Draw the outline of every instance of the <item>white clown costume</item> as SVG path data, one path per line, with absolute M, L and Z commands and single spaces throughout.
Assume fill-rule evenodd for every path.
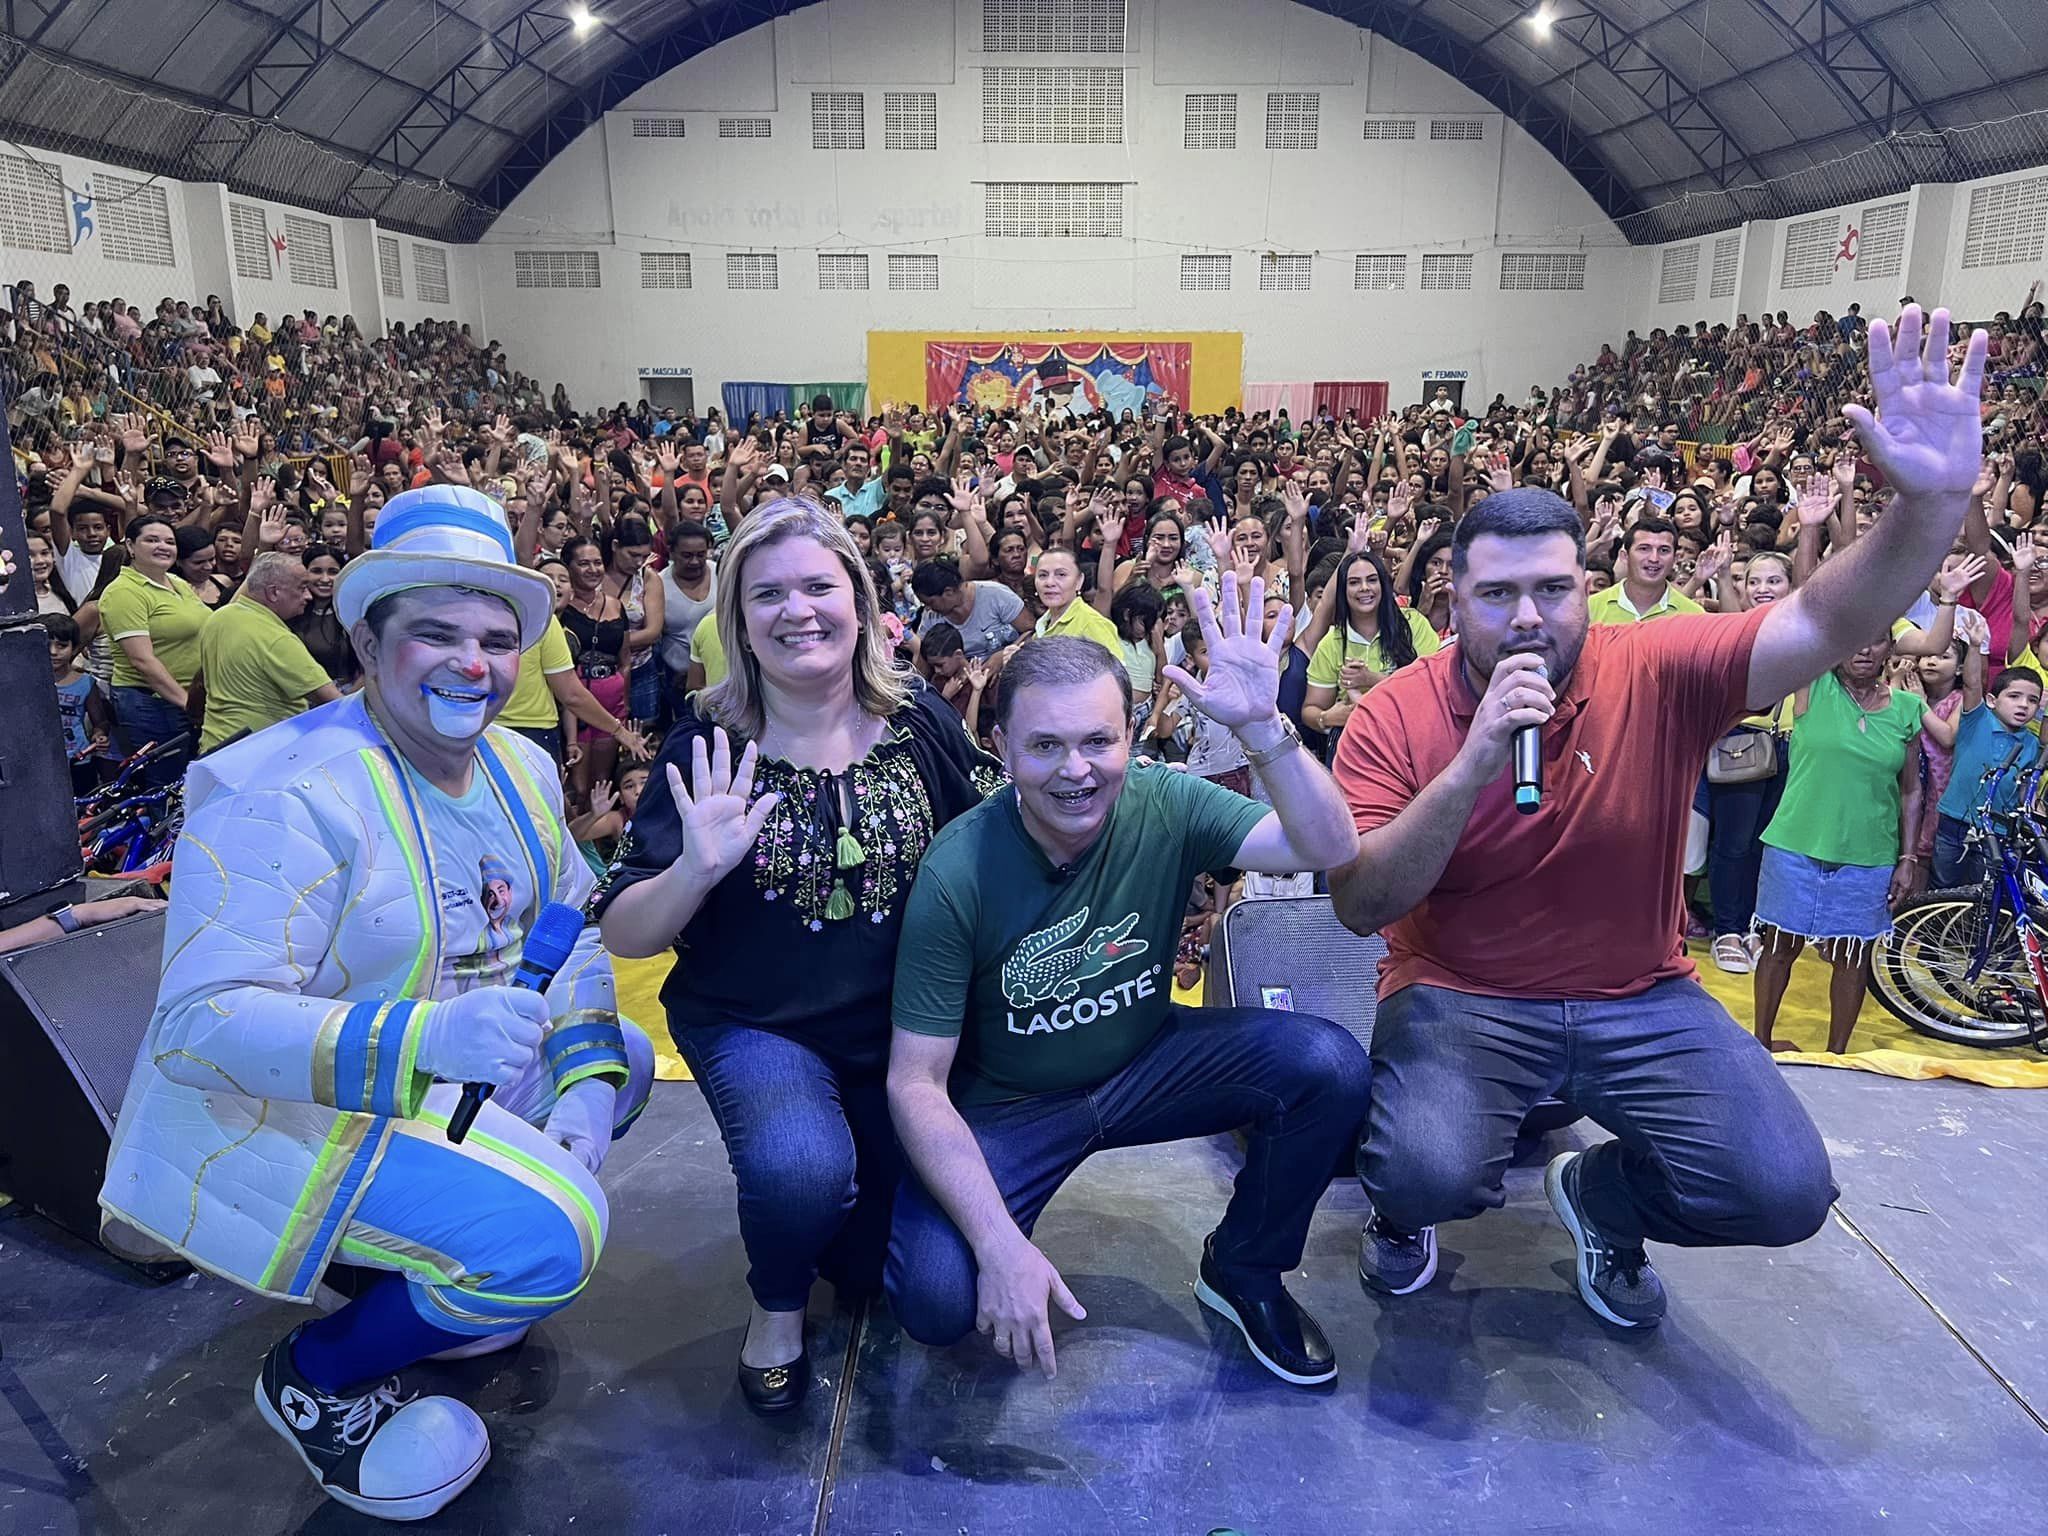
M 631 1065 L 596 928 L 587 928 L 548 994 L 553 1023 L 544 1060 L 523 1082 L 494 1096 L 461 1147 L 445 1141 L 453 1088 L 432 1089 L 410 1060 L 444 971 L 441 870 L 420 804 L 420 785 L 355 695 L 294 718 L 194 764 L 187 777 L 187 821 L 175 854 L 160 997 L 124 1100 L 101 1200 L 110 1215 L 197 1264 L 267 1295 L 306 1301 L 333 1260 L 402 1269 L 428 1282 L 449 1331 L 488 1334 L 529 1322 L 564 1303 L 594 1268 L 605 1234 L 604 1198 L 586 1169 L 538 1132 L 559 1091 L 588 1076 L 608 1076 L 625 1090 Z M 393 1159 L 432 1177 L 458 1203 L 480 1168 L 511 1178 L 567 1221 L 544 1224 L 559 1251 L 540 1259 L 534 1285 L 507 1288 L 508 1275 L 528 1266 L 495 1246 L 487 1257 L 436 1252 L 410 1235 L 361 1229 L 354 1219 L 377 1177 Z M 581 907 L 595 879 L 563 827 L 555 767 L 533 743 L 494 727 L 477 746 L 478 772 L 513 833 L 504 854 L 526 874 L 523 889 Z M 644 1081 L 619 1095 L 621 1128 L 645 1101 Z
M 174 1254 L 269 1297 L 308 1303 L 333 1263 L 401 1273 L 412 1311 L 432 1329 L 474 1340 L 517 1333 L 573 1300 L 592 1274 L 605 1241 L 608 1208 L 595 1177 L 605 1131 L 618 1136 L 647 1102 L 653 1049 L 638 1029 L 621 1030 L 610 963 L 588 926 L 546 993 L 546 1039 L 522 1078 L 499 1088 L 459 1146 L 445 1134 L 461 1090 L 419 1069 L 421 1040 L 450 998 L 507 982 L 540 908 L 551 900 L 582 909 L 595 878 L 564 827 L 558 772 L 541 748 L 494 726 L 476 738 L 466 794 L 438 790 L 393 746 L 360 693 L 295 717 L 197 761 L 187 772 L 186 822 L 174 855 L 160 993 L 123 1102 L 100 1198 L 110 1247 L 137 1258 Z M 350 564 L 335 597 L 345 627 L 391 592 L 456 585 L 502 597 L 519 617 L 521 644 L 536 643 L 552 611 L 547 578 L 516 566 L 502 511 L 468 487 L 436 486 L 394 498 L 380 517 L 373 550 Z M 414 1399 L 412 1443 L 438 1435 L 449 1469 L 427 1469 L 350 1440 L 347 1469 L 300 1452 L 334 1498 L 388 1518 L 420 1518 L 466 1487 L 489 1453 L 480 1422 L 458 1403 Z M 595 1128 L 568 1140 L 549 1123 L 559 1105 L 582 1111 Z M 395 1395 L 353 1425 L 377 1424 L 403 1404 Z M 345 1413 L 350 1403 L 332 1395 L 307 1406 Z

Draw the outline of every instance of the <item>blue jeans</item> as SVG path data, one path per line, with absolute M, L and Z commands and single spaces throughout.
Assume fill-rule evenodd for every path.
M 1472 1216 L 1505 1203 L 1502 1182 L 1523 1116 L 1552 1093 L 1616 1134 L 1583 1155 L 1580 1190 L 1587 1213 L 1601 1230 L 1624 1243 L 1650 1240 L 1687 1246 L 1791 1245 L 1817 1231 L 1837 1193 L 1820 1135 L 1768 1052 L 1695 982 L 1670 979 L 1628 998 L 1592 1001 L 1540 1001 L 1483 997 L 1420 984 L 1404 987 L 1379 1006 L 1372 1042 L 1373 1094 L 1358 1170 L 1377 1214 L 1402 1232 Z
M 1932 887 L 1938 889 L 1975 885 L 1985 877 L 1983 850 L 1967 845 L 1969 823 L 1942 813 L 1938 818 L 1931 870 Z
M 187 733 L 193 738 L 184 751 L 152 759 L 140 775 L 147 787 L 156 788 L 179 782 L 192 756 L 191 746 L 196 743 L 196 735 L 185 713 L 147 687 L 119 686 L 113 689 L 114 712 L 131 754 L 154 742 L 161 743 Z
M 808 1047 L 777 1034 L 736 1024 L 674 1028 L 677 1047 L 702 1090 L 719 1127 L 738 1186 L 738 1222 L 749 1265 L 747 1283 L 756 1302 L 767 1311 L 801 1311 L 820 1272 L 847 1294 L 872 1295 L 879 1290 L 890 1208 L 900 1173 L 900 1154 L 888 1113 L 883 1068 L 862 1072 L 839 1067 Z
M 1099 1150 L 1176 1141 L 1250 1127 L 1245 1160 L 1212 1243 L 1215 1264 L 1234 1289 L 1248 1296 L 1271 1297 L 1279 1291 L 1282 1273 L 1299 1265 L 1310 1221 L 1339 1152 L 1355 1138 L 1369 1092 L 1370 1062 L 1354 1038 L 1340 1027 L 1316 1016 L 1263 1009 L 1173 1007 L 1161 1029 L 1139 1056 L 1101 1086 L 960 1109 L 1013 1219 L 1028 1238 L 1050 1198 L 1089 1155 Z M 978 1266 L 966 1239 L 912 1172 L 899 1191 L 884 1283 L 903 1331 L 922 1343 L 944 1347 L 972 1330 L 977 1312 Z
M 1763 848 L 1759 837 L 1776 810 L 1787 778 L 1782 770 L 1768 779 L 1744 783 L 1706 784 L 1710 830 L 1708 866 L 1709 892 L 1715 936 L 1747 933 L 1754 915 Z

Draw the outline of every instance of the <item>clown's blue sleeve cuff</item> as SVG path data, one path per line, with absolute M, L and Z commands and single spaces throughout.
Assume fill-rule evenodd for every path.
M 558 1095 L 576 1082 L 593 1077 L 607 1077 L 618 1089 L 626 1086 L 630 1073 L 623 1032 L 615 1013 L 594 1010 L 574 1013 L 554 1024 L 544 1050 Z

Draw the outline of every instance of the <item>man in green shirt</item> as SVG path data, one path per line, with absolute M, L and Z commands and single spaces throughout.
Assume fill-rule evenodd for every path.
M 1700 613 L 1705 610 L 1668 579 L 1676 558 L 1677 526 L 1661 518 L 1644 516 L 1629 529 L 1622 545 L 1623 579 L 1588 598 L 1589 621 L 1596 623 L 1636 623 L 1675 613 Z
M 1251 1129 L 1245 1168 L 1199 1263 L 1198 1299 L 1238 1328 L 1261 1363 L 1288 1382 L 1307 1386 L 1335 1379 L 1335 1356 L 1316 1322 L 1287 1295 L 1280 1276 L 1299 1264 L 1313 1209 L 1366 1110 L 1369 1062 L 1358 1042 L 1331 1021 L 1286 1011 L 1176 1007 L 1170 973 L 1189 891 L 1198 873 L 1228 866 L 1272 873 L 1327 869 L 1352 857 L 1356 836 L 1334 784 L 1276 707 L 1286 622 L 1266 641 L 1244 631 L 1234 574 L 1224 576 L 1221 626 L 1205 592 L 1194 600 L 1211 659 L 1205 680 L 1168 669 L 1188 698 L 1241 741 L 1275 809 L 1162 765 L 1131 765 L 1130 683 L 1118 659 L 1092 640 L 1061 636 L 1025 641 L 1009 663 L 994 736 L 1013 786 L 954 821 L 931 843 L 906 908 L 894 994 L 888 1099 L 912 1172 L 898 1195 L 886 1279 L 895 1313 L 911 1338 L 946 1346 L 979 1326 L 1002 1356 L 1053 1373 L 1050 1304 L 1079 1319 L 1084 1312 L 1030 1235 L 1048 1199 L 1092 1151 Z M 1249 609 L 1262 613 L 1262 581 L 1252 581 Z
M 234 737 L 252 734 L 315 705 L 337 700 L 341 694 L 287 623 L 304 612 L 309 574 L 297 557 L 268 551 L 255 559 L 239 593 L 215 613 L 199 636 L 200 679 L 205 703 L 199 750 L 208 753 Z

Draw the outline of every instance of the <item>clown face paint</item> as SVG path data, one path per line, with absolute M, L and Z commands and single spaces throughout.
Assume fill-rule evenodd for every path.
M 458 690 L 421 684 L 429 726 L 439 735 L 454 741 L 471 741 L 483 733 L 498 697 L 495 691 Z

